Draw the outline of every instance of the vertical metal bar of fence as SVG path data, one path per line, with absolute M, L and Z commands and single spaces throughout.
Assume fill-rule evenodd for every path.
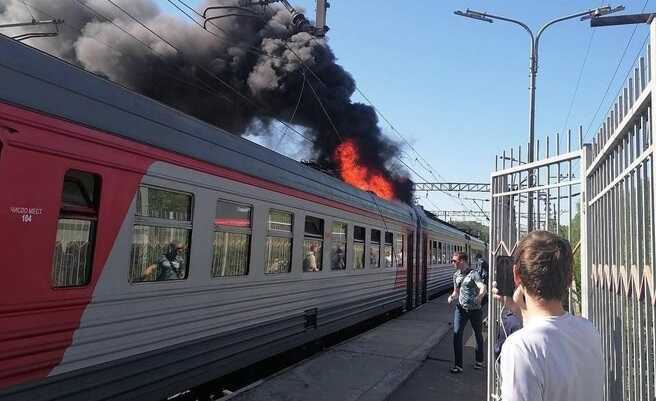
M 580 169 L 579 176 L 581 177 L 580 192 L 580 216 L 579 220 L 581 244 L 580 245 L 580 261 L 581 303 L 582 301 L 581 310 L 582 316 L 588 318 L 590 313 L 589 309 L 590 285 L 589 257 L 590 257 L 587 239 L 590 231 L 588 212 L 589 193 L 590 189 L 589 184 L 591 183 L 586 178 L 586 172 L 589 166 L 591 159 L 591 148 L 588 144 L 581 148 Z

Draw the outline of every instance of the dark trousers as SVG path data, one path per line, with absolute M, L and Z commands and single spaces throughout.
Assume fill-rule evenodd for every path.
M 476 340 L 476 347 L 475 358 L 477 362 L 483 362 L 484 358 L 482 328 L 482 309 L 471 310 L 467 310 L 458 305 L 455 307 L 453 328 L 454 334 L 453 342 L 455 359 L 455 365 L 461 367 L 463 366 L 463 335 L 467 321 L 470 321 Z

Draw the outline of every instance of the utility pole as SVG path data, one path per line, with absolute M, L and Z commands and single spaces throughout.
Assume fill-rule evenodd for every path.
M 530 55 L 530 61 L 529 108 L 529 123 L 528 164 L 534 162 L 534 154 L 535 150 L 534 139 L 535 117 L 535 98 L 536 80 L 538 69 L 538 56 L 539 40 L 542 34 L 547 28 L 555 23 L 579 17 L 583 17 L 581 20 L 598 17 L 620 11 L 624 10 L 623 5 L 613 8 L 609 6 L 605 6 L 554 19 L 544 24 L 538 31 L 537 35 L 534 35 L 532 30 L 524 23 L 513 19 L 467 9 L 466 11 L 454 11 L 456 15 L 470 18 L 485 22 L 492 23 L 496 20 L 504 21 L 516 24 L 522 27 L 529 35 L 531 40 Z M 533 217 L 533 194 L 529 192 L 528 197 L 528 232 L 532 231 L 534 226 Z M 533 170 L 529 170 L 529 188 L 534 187 L 534 177 Z

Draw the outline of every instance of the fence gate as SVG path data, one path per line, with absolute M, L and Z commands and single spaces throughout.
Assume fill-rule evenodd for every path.
M 528 219 L 533 219 L 535 229 L 548 230 L 569 239 L 574 248 L 576 276 L 568 302 L 570 311 L 590 319 L 601 334 L 605 371 L 603 394 L 605 400 L 656 400 L 656 317 L 653 263 L 656 257 L 655 240 L 655 146 L 653 141 L 654 123 L 652 116 L 654 73 L 650 60 L 656 59 L 656 21 L 651 23 L 650 34 L 591 144 L 581 146 L 583 139 L 579 128 L 578 150 L 571 149 L 571 134 L 566 137 L 567 151 L 562 153 L 561 138 L 556 136 L 555 146 L 546 141 L 544 159 L 528 164 L 522 161 L 521 152 L 501 155 L 501 169 L 492 174 L 492 216 L 490 230 L 490 274 L 495 277 L 497 257 L 511 254 L 518 240 L 528 232 Z M 488 336 L 488 401 L 499 399 L 499 385 L 494 353 L 500 310 L 499 303 L 490 302 Z M 535 206 L 532 217 L 525 213 L 528 198 L 532 198 Z M 533 174 L 535 183 L 531 189 L 527 184 L 529 174 Z

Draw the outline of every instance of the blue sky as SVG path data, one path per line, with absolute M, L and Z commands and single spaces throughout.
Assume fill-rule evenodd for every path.
M 545 21 L 601 5 L 598 0 L 583 1 L 561 0 L 540 1 L 496 0 L 423 0 L 412 2 L 369 0 L 332 0 L 328 12 L 329 42 L 341 65 L 353 75 L 359 87 L 387 117 L 441 177 L 448 181 L 488 182 L 496 153 L 528 142 L 528 69 L 529 47 L 528 35 L 516 25 L 500 22 L 491 24 L 455 16 L 453 10 L 469 8 L 522 20 L 535 30 Z M 576 19 L 554 25 L 542 36 L 536 102 L 536 139 L 562 131 L 593 30 L 592 43 L 568 125 L 572 130 L 582 124 L 585 131 L 590 124 L 595 132 L 648 34 L 648 25 L 639 26 L 609 93 L 596 119 L 592 120 L 634 28 L 630 26 L 591 28 L 588 23 Z M 455 210 L 464 208 L 460 203 L 441 194 L 430 194 L 430 203 L 422 193 L 419 200 L 429 209 Z M 627 13 L 640 13 L 646 0 L 628 0 L 614 5 L 624 4 Z M 431 175 L 413 157 L 407 161 L 423 178 L 432 179 Z M 306 8 L 308 17 L 314 15 L 314 0 L 299 0 L 292 3 Z M 391 138 L 399 139 L 382 120 L 380 125 Z M 168 11 L 175 12 L 165 0 L 156 0 Z M 656 9 L 656 4 L 647 4 L 647 12 Z M 352 100 L 364 101 L 356 94 Z M 484 194 L 465 195 L 483 198 Z M 470 202 L 467 208 L 476 209 Z

